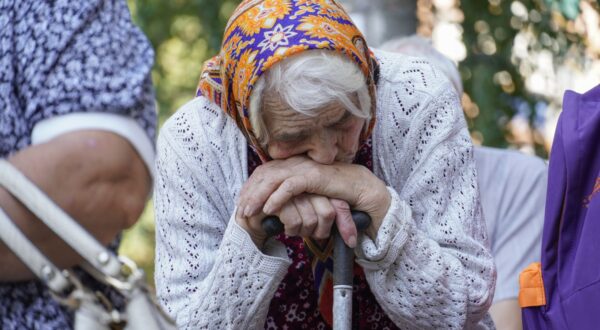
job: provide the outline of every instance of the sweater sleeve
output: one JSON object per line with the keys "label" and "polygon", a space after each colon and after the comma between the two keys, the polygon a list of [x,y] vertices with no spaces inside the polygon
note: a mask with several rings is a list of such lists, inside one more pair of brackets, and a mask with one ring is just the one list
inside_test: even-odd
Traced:
{"label": "sweater sleeve", "polygon": [[[285,275],[290,262],[285,249],[279,242],[266,246],[263,253],[258,250],[248,235],[233,219],[236,189],[243,181],[243,165],[242,148],[246,145],[233,143],[231,125],[223,115],[204,98],[197,98],[172,117],[163,127],[158,140],[155,189],[156,245],[156,269],[155,276],[157,292],[160,302],[177,322],[179,328],[206,329],[251,329],[263,327],[271,298]],[[190,125],[198,120],[202,121],[203,130],[191,129]]]}
{"label": "sweater sleeve", "polygon": [[358,260],[365,270],[370,287],[378,301],[391,319],[402,329],[434,328],[439,329],[494,328],[486,312],[492,301],[495,278],[495,267],[487,246],[486,230],[481,211],[472,147],[458,98],[448,82],[436,76],[436,72],[422,60],[414,59],[411,67],[389,81],[381,82],[378,116],[379,121],[374,138],[374,154],[380,175],[387,183],[393,201],[374,241],[365,236],[361,239]]}

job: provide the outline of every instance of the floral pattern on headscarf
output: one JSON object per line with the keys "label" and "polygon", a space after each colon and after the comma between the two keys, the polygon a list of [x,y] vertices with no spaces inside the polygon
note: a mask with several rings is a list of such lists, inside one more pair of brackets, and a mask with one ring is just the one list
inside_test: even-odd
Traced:
{"label": "floral pattern on headscarf", "polygon": [[[375,86],[374,77],[376,62],[361,33],[352,22],[345,10],[335,0],[245,0],[237,7],[227,25],[220,54],[204,63],[197,93],[210,99],[232,117],[263,162],[270,159],[256,139],[249,117],[250,95],[259,77],[272,66],[286,58],[307,50],[330,50],[347,57],[359,66],[365,76],[371,96],[373,112],[375,108]],[[374,113],[370,122],[361,135],[363,141],[369,136],[374,125]]]}

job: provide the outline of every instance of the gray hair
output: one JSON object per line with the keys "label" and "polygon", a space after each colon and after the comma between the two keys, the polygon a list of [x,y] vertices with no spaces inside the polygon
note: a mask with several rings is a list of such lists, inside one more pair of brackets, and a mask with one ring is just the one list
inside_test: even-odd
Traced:
{"label": "gray hair", "polygon": [[[310,50],[283,60],[277,63],[263,74],[256,83],[250,97],[249,116],[255,135],[261,145],[265,146],[269,141],[269,136],[262,115],[260,111],[264,102],[263,98],[279,96],[282,102],[297,112],[309,116],[317,116],[319,110],[332,102],[338,101],[350,112],[357,117],[369,119],[371,115],[371,99],[364,75],[358,66],[350,60],[331,51],[325,50]],[[353,101],[354,95],[358,101],[358,107]]]}
{"label": "gray hair", "polygon": [[401,53],[406,55],[426,58],[430,61],[432,65],[439,69],[451,81],[459,96],[461,96],[463,92],[463,88],[460,74],[455,63],[434,48],[430,40],[419,36],[414,35],[412,36],[393,39],[384,43],[380,48],[386,51]]}

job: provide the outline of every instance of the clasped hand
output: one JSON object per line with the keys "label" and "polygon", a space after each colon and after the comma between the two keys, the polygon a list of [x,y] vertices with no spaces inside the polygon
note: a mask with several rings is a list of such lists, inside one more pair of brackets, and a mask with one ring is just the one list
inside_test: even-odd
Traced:
{"label": "clasped hand", "polygon": [[306,157],[297,156],[284,160],[273,160],[258,167],[243,186],[238,200],[236,218],[237,223],[250,234],[255,244],[260,248],[267,237],[261,226],[262,219],[268,215],[275,215],[279,217],[284,226],[286,235],[308,237],[318,240],[328,238],[334,222],[347,246],[356,247],[357,230],[351,218],[350,208],[366,212],[373,218],[371,224],[366,233],[373,239],[391,203],[391,197],[384,182],[363,166],[343,163],[336,163],[329,165],[320,164]]}

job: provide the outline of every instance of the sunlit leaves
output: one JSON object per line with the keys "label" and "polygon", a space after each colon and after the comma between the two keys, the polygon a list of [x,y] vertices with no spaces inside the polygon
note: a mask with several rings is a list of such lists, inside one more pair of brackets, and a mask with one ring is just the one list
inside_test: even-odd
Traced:
{"label": "sunlit leaves", "polygon": [[152,0],[129,0],[130,7],[135,21],[143,30],[151,41],[156,51],[156,61],[153,74],[160,114],[160,124],[182,105],[193,98],[202,64],[205,60],[217,54],[225,25],[230,15],[240,0],[180,0],[174,1]]}
{"label": "sunlit leaves", "polygon": [[[460,65],[466,93],[470,95],[470,100],[482,110],[475,115],[468,116],[471,129],[480,133],[484,144],[503,147],[511,140],[508,124],[515,115],[526,116],[533,127],[536,117],[536,109],[540,109],[540,104],[551,101],[535,91],[546,89],[542,67],[551,69],[564,58],[565,54],[573,47],[581,47],[581,36],[568,30],[573,23],[568,20],[577,16],[578,11],[572,10],[579,7],[579,0],[487,0],[485,1],[462,1],[460,6],[464,13],[463,30],[463,39],[468,52],[467,57]],[[541,154],[546,153],[540,144],[537,151]]]}

